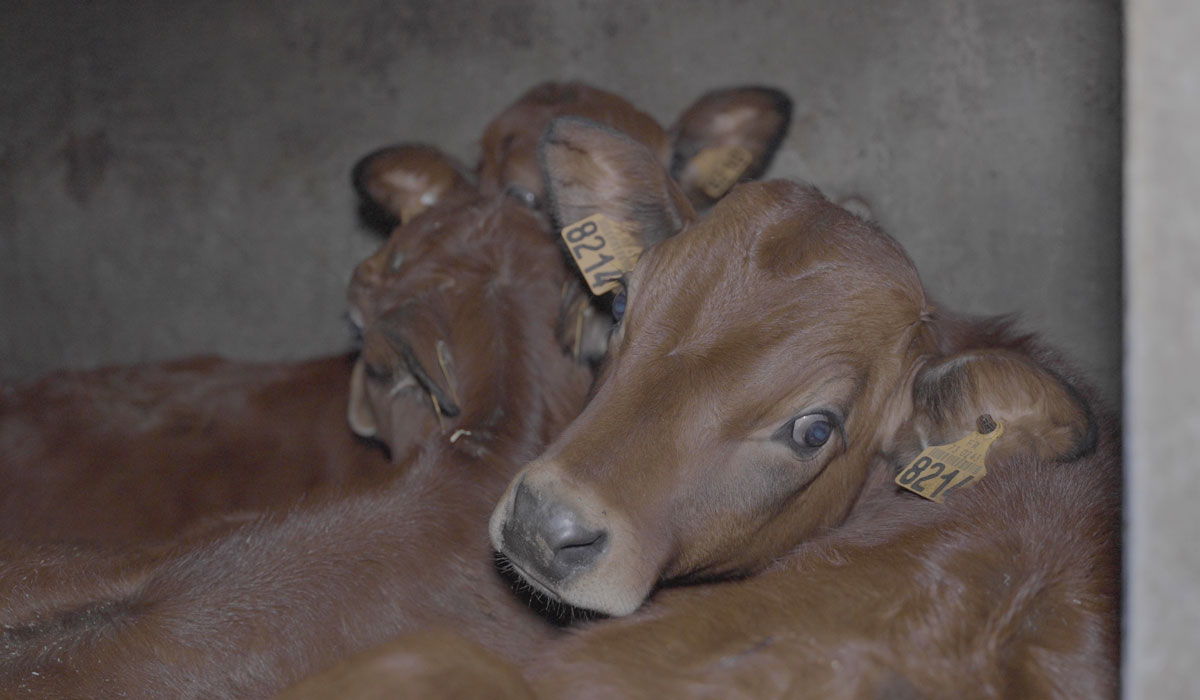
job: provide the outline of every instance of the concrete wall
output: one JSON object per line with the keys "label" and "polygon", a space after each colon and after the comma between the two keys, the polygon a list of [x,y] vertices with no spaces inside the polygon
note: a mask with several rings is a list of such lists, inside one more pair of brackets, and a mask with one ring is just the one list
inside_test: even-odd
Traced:
{"label": "concrete wall", "polygon": [[1126,517],[1129,525],[1126,541],[1126,696],[1156,700],[1200,697],[1196,663],[1200,648],[1200,548],[1195,540],[1200,529],[1197,506],[1200,501],[1200,371],[1196,368],[1200,357],[1200,131],[1200,4],[1193,0],[1137,1],[1128,3],[1128,68],[1125,268],[1127,291]]}
{"label": "concrete wall", "polygon": [[1120,392],[1120,7],[1115,1],[737,2],[730,0],[676,3],[506,0],[288,2],[100,0],[5,2],[0,71],[0,379],[25,379],[57,367],[129,362],[213,351],[241,358],[299,358],[344,347],[343,290],[353,265],[378,243],[357,221],[347,172],[359,154],[400,139],[429,141],[473,162],[476,139],[487,120],[538,80],[581,78],[624,94],[665,122],[706,89],[742,82],[775,84],[795,98],[795,122],[773,174],[811,179],[833,196],[861,195],[913,255],[935,297],[968,312],[1016,312],[1079,360],[1115,401]]}

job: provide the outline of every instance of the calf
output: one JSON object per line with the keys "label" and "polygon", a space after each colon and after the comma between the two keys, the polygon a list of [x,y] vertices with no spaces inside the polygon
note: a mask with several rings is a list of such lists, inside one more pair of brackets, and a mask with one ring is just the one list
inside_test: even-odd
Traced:
{"label": "calf", "polygon": [[476,198],[428,211],[396,232],[411,241],[405,260],[396,265],[366,327],[386,345],[381,362],[394,379],[410,375],[427,397],[452,396],[456,411],[442,410],[443,430],[426,437],[406,475],[387,487],[269,515],[172,551],[125,574],[117,565],[88,580],[19,585],[0,616],[0,682],[8,693],[50,697],[261,697],[354,651],[377,644],[401,632],[437,623],[451,626],[517,660],[554,634],[554,628],[508,594],[508,584],[494,571],[485,532],[487,514],[520,462],[536,452],[581,407],[592,377],[562,352],[554,335],[561,287],[568,277],[557,248],[533,214],[504,198]]}
{"label": "calf", "polygon": [[[827,201],[812,187],[784,182],[745,184],[699,220],[649,152],[624,137],[574,119],[554,123],[543,143],[552,200],[563,223],[602,213],[651,240],[683,233],[645,251],[626,281],[628,304],[595,397],[578,419],[512,482],[489,524],[492,542],[531,586],[557,601],[620,616],[636,610],[658,584],[758,576],[735,585],[667,589],[647,615],[585,631],[557,688],[585,680],[621,688],[619,668],[639,667],[639,682],[697,682],[724,678],[732,684],[783,694],[809,680],[827,693],[873,696],[877,693],[1090,696],[1115,693],[1119,586],[1119,453],[1114,427],[1056,357],[1000,321],[962,319],[932,306],[910,260],[892,238]],[[969,436],[986,415],[1004,427],[986,455],[987,479],[935,505],[898,489],[892,479],[925,448]],[[782,662],[794,653],[808,660],[795,674]]]}

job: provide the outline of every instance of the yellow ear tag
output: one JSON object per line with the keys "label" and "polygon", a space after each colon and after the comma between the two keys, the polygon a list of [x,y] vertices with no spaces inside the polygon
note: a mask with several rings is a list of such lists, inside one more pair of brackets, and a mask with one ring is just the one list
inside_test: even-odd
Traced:
{"label": "yellow ear tag", "polygon": [[940,503],[953,492],[980,480],[986,475],[985,456],[992,443],[1003,433],[1003,425],[993,420],[990,415],[985,414],[978,419],[978,430],[951,444],[928,447],[894,479],[896,484],[925,498]]}
{"label": "yellow ear tag", "polygon": [[567,226],[561,230],[561,236],[593,295],[600,296],[618,287],[623,277],[632,271],[642,251],[641,244],[625,224],[613,220],[602,214],[598,213]]}
{"label": "yellow ear tag", "polygon": [[699,173],[701,190],[712,199],[717,199],[724,195],[739,179],[753,160],[753,156],[747,149],[739,147],[710,147],[703,150],[693,158],[692,163]]}

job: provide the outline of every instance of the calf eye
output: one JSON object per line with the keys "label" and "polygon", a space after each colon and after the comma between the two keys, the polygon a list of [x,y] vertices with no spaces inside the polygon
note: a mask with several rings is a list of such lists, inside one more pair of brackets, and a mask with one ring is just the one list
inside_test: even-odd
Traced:
{"label": "calf eye", "polygon": [[626,303],[627,301],[626,294],[623,290],[615,295],[612,301],[612,313],[615,320],[620,321],[625,313]]}
{"label": "calf eye", "polygon": [[394,374],[389,370],[379,366],[368,361],[364,360],[364,369],[366,376],[370,379],[381,382],[390,380]]}
{"label": "calf eye", "polygon": [[834,433],[835,428],[832,417],[825,413],[812,413],[793,419],[788,436],[792,449],[803,456],[807,453],[812,453],[825,444]]}

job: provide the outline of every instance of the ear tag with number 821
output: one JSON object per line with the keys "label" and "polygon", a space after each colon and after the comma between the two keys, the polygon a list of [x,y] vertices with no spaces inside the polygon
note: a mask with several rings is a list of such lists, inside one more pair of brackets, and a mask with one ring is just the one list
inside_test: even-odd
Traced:
{"label": "ear tag with number 821", "polygon": [[957,490],[980,480],[986,475],[985,456],[992,443],[1003,433],[1003,425],[993,420],[990,415],[985,414],[978,419],[978,430],[951,444],[926,447],[895,479],[896,484],[925,498],[940,503],[944,502],[944,498]]}
{"label": "ear tag with number 821", "polygon": [[623,277],[631,273],[642,251],[642,247],[638,240],[629,232],[628,227],[602,214],[598,213],[564,227],[560,234],[593,295],[599,296],[620,286]]}

